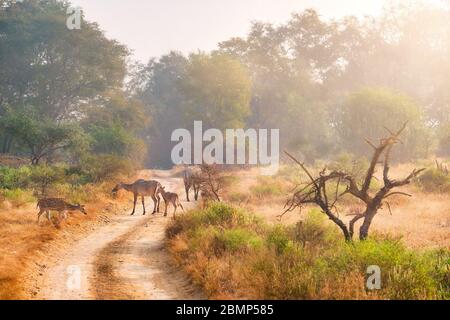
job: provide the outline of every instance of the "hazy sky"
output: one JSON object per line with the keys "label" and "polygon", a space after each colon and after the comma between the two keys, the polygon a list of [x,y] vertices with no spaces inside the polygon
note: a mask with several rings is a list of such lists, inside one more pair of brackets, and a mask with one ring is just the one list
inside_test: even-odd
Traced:
{"label": "hazy sky", "polygon": [[107,36],[118,40],[133,50],[136,58],[143,61],[147,61],[151,57],[160,55],[175,50],[187,53],[199,50],[210,50],[216,47],[217,43],[228,39],[234,36],[243,36],[248,32],[251,22],[255,20],[276,23],[281,23],[287,20],[293,11],[300,11],[306,8],[315,8],[323,15],[327,17],[339,17],[350,14],[361,15],[377,15],[381,12],[384,1],[380,0],[71,0],[72,4],[82,7],[88,20],[98,22],[101,28],[106,31]]}

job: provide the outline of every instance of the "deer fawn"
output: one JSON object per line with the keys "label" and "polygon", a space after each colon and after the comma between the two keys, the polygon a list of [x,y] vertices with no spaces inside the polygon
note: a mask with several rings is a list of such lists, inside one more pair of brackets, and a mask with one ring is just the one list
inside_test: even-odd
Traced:
{"label": "deer fawn", "polygon": [[38,213],[38,217],[37,221],[39,225],[40,216],[45,212],[49,221],[50,221],[50,211],[57,211],[59,217],[63,216],[64,219],[67,219],[67,211],[79,211],[87,216],[84,205],[77,204],[75,205],[70,204],[59,198],[43,198],[38,201],[37,206],[40,210]]}
{"label": "deer fawn", "polygon": [[170,203],[172,204],[174,208],[174,212],[173,213],[175,217],[176,210],[179,205],[184,212],[184,209],[181,203],[180,203],[178,194],[170,192],[166,192],[164,187],[161,186],[158,191],[162,196],[165,203],[165,209],[164,216],[167,216],[167,212],[168,204]]}
{"label": "deer fawn", "polygon": [[189,196],[189,192],[192,187],[194,191],[194,199],[198,201],[199,190],[200,192],[201,180],[201,176],[199,171],[194,169],[198,169],[196,168],[192,168],[186,167],[184,170],[183,175],[183,179],[186,195],[186,201],[190,202]]}
{"label": "deer fawn", "polygon": [[161,186],[159,182],[152,180],[147,181],[147,180],[140,179],[131,184],[119,183],[112,189],[112,193],[115,194],[120,190],[123,189],[127,191],[132,192],[134,196],[134,203],[133,210],[131,215],[134,215],[138,196],[141,196],[142,203],[143,209],[143,215],[147,214],[146,213],[144,196],[150,196],[154,203],[154,208],[152,214],[159,211],[160,199],[158,195],[158,190]]}

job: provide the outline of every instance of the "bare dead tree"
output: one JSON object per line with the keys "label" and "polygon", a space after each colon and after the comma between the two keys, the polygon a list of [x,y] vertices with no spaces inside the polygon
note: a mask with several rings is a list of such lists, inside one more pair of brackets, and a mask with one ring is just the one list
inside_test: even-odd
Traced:
{"label": "bare dead tree", "polygon": [[200,167],[201,171],[199,179],[200,179],[200,189],[203,194],[208,196],[216,201],[221,201],[220,193],[224,186],[224,181],[222,171],[218,165],[214,164],[208,165],[210,164],[201,164]]}
{"label": "bare dead tree", "polygon": [[[354,226],[357,221],[364,219],[359,231],[359,237],[362,241],[367,238],[372,221],[376,214],[385,203],[390,211],[390,206],[387,200],[390,196],[399,195],[411,197],[411,195],[400,191],[394,192],[393,189],[409,184],[413,178],[417,177],[424,169],[416,170],[415,168],[406,178],[399,180],[393,180],[388,177],[390,168],[389,164],[392,147],[397,143],[400,142],[399,137],[406,127],[406,122],[399,131],[395,132],[389,131],[389,138],[381,139],[378,146],[366,139],[367,143],[374,149],[373,154],[368,168],[362,183],[358,184],[355,177],[351,174],[341,171],[333,171],[329,172],[326,168],[319,173],[318,177],[314,177],[304,164],[300,162],[288,152],[285,152],[287,156],[297,163],[306,174],[309,180],[305,185],[296,188],[292,196],[286,203],[284,212],[279,216],[280,218],[289,212],[308,204],[318,205],[321,209],[342,231],[346,240],[351,242],[354,232]],[[363,202],[365,207],[361,212],[352,214],[353,218],[346,224],[340,217],[337,207],[338,200],[346,194],[350,194]],[[371,182],[374,177],[376,167],[378,163],[383,163],[383,186],[376,193],[369,190]],[[340,192],[340,187],[345,185],[345,190]],[[334,192],[330,193],[331,188],[334,188]],[[380,162],[380,160],[384,155],[384,160]]]}

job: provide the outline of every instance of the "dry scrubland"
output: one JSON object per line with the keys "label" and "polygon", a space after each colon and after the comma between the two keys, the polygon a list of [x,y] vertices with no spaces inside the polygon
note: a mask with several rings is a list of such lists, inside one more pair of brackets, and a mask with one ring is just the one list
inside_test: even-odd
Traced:
{"label": "dry scrubland", "polygon": [[[410,248],[450,248],[450,182],[438,182],[440,186],[435,186],[437,178],[433,178],[423,183],[416,180],[413,184],[403,187],[401,191],[412,194],[412,198],[399,196],[390,200],[392,215],[386,206],[380,210],[373,222],[373,230],[383,233],[387,233],[397,237],[401,237],[403,242]],[[305,180],[298,169],[289,165],[281,168],[278,175],[274,177],[266,177],[258,176],[258,169],[241,172],[233,178],[235,180],[231,188],[225,190],[224,199],[235,206],[242,207],[272,223],[292,224],[303,218],[303,213],[314,207],[307,207],[301,212],[297,211],[286,215],[280,220],[278,216],[282,213],[288,195],[295,185]],[[395,166],[391,169],[393,178],[407,175],[415,167],[425,167],[429,168],[423,176],[428,177],[435,173],[432,162],[425,161],[414,164],[404,164]],[[348,213],[353,213],[361,208],[360,203],[349,197],[342,202],[340,209],[343,218]]]}
{"label": "dry scrubland", "polygon": [[[392,213],[386,208],[381,209],[375,218],[368,241],[346,243],[336,225],[329,222],[319,210],[313,207],[305,207],[301,213],[293,212],[278,220],[292,187],[305,180],[294,166],[284,166],[276,177],[260,177],[255,169],[234,174],[228,181],[223,195],[224,203],[216,203],[177,219],[167,230],[168,245],[178,264],[190,274],[196,283],[202,286],[209,298],[300,299],[450,299],[450,221],[449,178],[442,179],[429,160],[414,164],[399,165],[392,168],[392,177],[402,176],[413,167],[428,167],[423,176],[400,190],[413,194],[412,198],[398,197],[390,199]],[[381,266],[383,287],[381,291],[370,292],[365,290],[365,272],[369,265]],[[339,208],[342,217],[360,210],[359,203],[350,198],[344,198]],[[378,187],[375,179],[372,188]],[[317,164],[316,171],[323,166]]]}
{"label": "dry scrubland", "polygon": [[13,195],[3,193],[0,205],[0,240],[2,244],[0,248],[0,299],[16,299],[31,298],[37,293],[31,284],[36,277],[42,276],[48,264],[53,262],[77,241],[81,239],[99,226],[109,222],[109,215],[122,212],[126,197],[125,193],[116,199],[111,199],[110,194],[112,183],[104,183],[93,185],[87,185],[75,192],[73,190],[63,193],[59,193],[59,197],[63,197],[74,202],[81,200],[86,204],[87,216],[80,213],[69,214],[69,218],[57,228],[42,215],[39,226],[36,222],[37,216],[36,201],[31,192],[15,190]]}
{"label": "dry scrubland", "polygon": [[[275,177],[260,177],[256,169],[228,172],[222,196],[224,203],[211,205],[179,216],[167,229],[168,247],[176,261],[210,298],[337,299],[449,299],[450,202],[448,198],[448,182],[436,173],[430,161],[393,167],[393,177],[402,175],[413,167],[428,167],[422,178],[402,190],[413,194],[412,198],[399,197],[391,200],[392,214],[386,209],[381,210],[375,219],[369,241],[346,244],[336,226],[332,224],[314,207],[307,207],[301,213],[294,212],[278,219],[288,195],[294,186],[304,180],[295,167],[285,165]],[[73,202],[87,203],[88,217],[75,212],[58,230],[44,218],[39,227],[36,223],[36,200],[31,191],[23,190],[2,191],[0,214],[0,230],[1,238],[0,295],[1,299],[32,298],[36,293],[33,284],[68,248],[98,227],[107,223],[110,216],[129,209],[130,196],[122,192],[117,199],[110,199],[111,182],[85,184],[82,188],[65,186],[53,186],[55,192]],[[364,289],[366,267],[372,264],[379,265],[383,271],[383,291],[369,292]],[[342,202],[340,209],[342,216],[359,208],[358,203],[349,198]],[[176,169],[169,174],[181,178],[181,171]]]}

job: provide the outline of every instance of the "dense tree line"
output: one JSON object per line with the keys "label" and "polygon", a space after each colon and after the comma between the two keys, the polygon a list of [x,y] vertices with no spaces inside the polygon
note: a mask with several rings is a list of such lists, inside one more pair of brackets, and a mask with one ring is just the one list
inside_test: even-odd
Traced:
{"label": "dense tree line", "polygon": [[450,79],[450,12],[448,4],[440,7],[419,4],[387,7],[382,17],[326,19],[313,9],[293,14],[290,20],[281,25],[255,22],[246,37],[232,39],[219,43],[216,50],[185,55],[174,52],[152,59],[146,64],[127,65],[128,48],[107,38],[96,24],[83,20],[81,30],[67,30],[66,23],[68,2],[53,0],[25,0],[21,2],[0,0],[0,152],[28,157],[33,164],[63,160],[74,164],[96,155],[111,155],[139,163],[145,160],[147,165],[170,167],[171,133],[175,128],[191,128],[194,120],[203,120],[204,127],[227,128],[280,128],[281,148],[288,149],[298,157],[310,161],[319,158],[328,158],[343,152],[364,156],[370,147],[363,139],[376,140],[385,135],[385,127],[395,130],[408,120],[409,124],[403,136],[403,144],[398,148],[396,157],[404,161],[437,153],[445,155],[450,153],[450,96],[447,89]]}
{"label": "dense tree line", "polygon": [[317,11],[309,10],[294,14],[290,20],[279,26],[255,22],[246,38],[235,38],[219,43],[218,49],[210,53],[191,54],[187,57],[174,51],[139,68],[131,88],[153,115],[155,120],[153,130],[161,135],[152,135],[152,163],[162,165],[169,163],[170,131],[179,127],[191,127],[193,117],[220,128],[224,125],[232,127],[236,124],[254,128],[280,128],[281,148],[287,148],[308,161],[331,156],[344,151],[358,155],[366,154],[370,147],[363,139],[378,139],[386,133],[385,126],[393,130],[409,120],[408,130],[404,135],[405,142],[397,151],[397,157],[402,160],[428,156],[435,152],[449,154],[450,98],[446,89],[450,79],[450,42],[449,7],[433,7],[417,4],[410,5],[391,5],[380,18],[364,18],[348,17],[338,20],[323,19]]}
{"label": "dense tree line", "polygon": [[145,156],[145,145],[140,136],[140,132],[148,123],[148,116],[140,102],[126,95],[123,89],[124,80],[127,73],[126,59],[130,53],[127,48],[113,40],[107,39],[97,25],[83,20],[81,30],[69,30],[66,25],[68,2],[52,0],[29,0],[20,2],[0,0],[0,153],[13,154],[29,158],[32,164],[49,163],[60,161],[76,164],[89,159],[94,162],[99,160],[94,156],[110,155],[136,162],[142,161]]}

